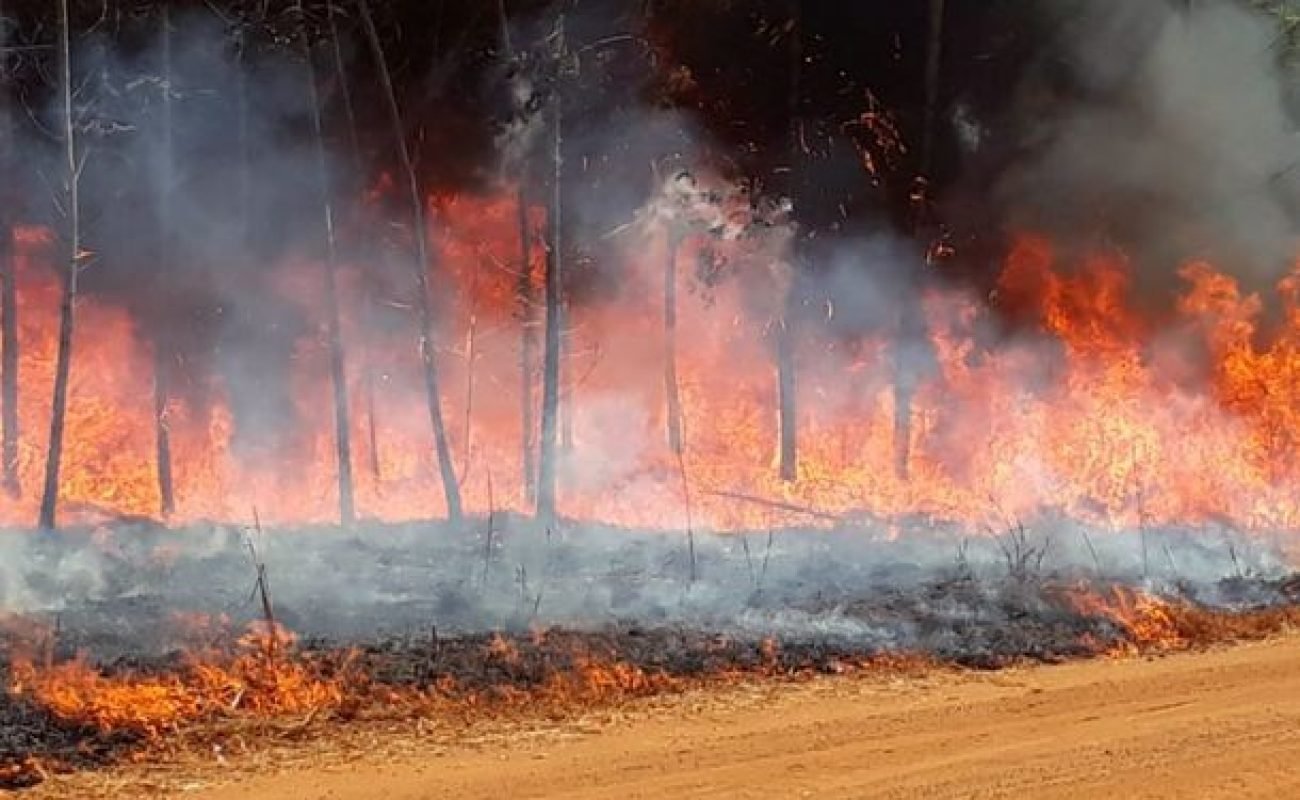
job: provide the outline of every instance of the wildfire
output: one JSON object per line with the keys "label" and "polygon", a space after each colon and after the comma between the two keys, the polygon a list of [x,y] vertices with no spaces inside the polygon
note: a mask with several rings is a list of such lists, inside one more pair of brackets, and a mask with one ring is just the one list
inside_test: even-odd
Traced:
{"label": "wildfire", "polygon": [[[563,714],[640,697],[760,678],[798,679],[817,674],[912,674],[942,667],[945,662],[923,652],[872,651],[872,647],[766,639],[755,642],[703,634],[684,638],[681,630],[590,633],[537,630],[530,636],[492,635],[407,648],[332,652],[300,650],[285,630],[255,624],[231,651],[217,645],[189,650],[182,664],[164,664],[149,672],[104,671],[82,658],[60,663],[49,648],[41,659],[9,653],[9,699],[30,703],[67,724],[109,735],[124,734],[113,753],[147,755],[189,733],[202,740],[214,722],[293,727],[297,731],[310,724],[360,719],[450,724],[467,716]],[[1300,624],[1300,612],[1293,605],[1240,613],[1204,610],[1123,587],[1079,588],[1059,592],[1045,585],[1043,599],[1078,615],[1079,645],[1061,651],[1077,657],[1095,654],[1118,656],[1182,650],[1193,646],[1271,636]],[[18,780],[62,767],[26,758],[0,763],[0,780]],[[188,615],[185,619],[201,642],[226,623]],[[45,635],[16,619],[11,635],[24,633],[38,643]]]}
{"label": "wildfire", "polygon": [[1072,605],[1080,615],[1111,620],[1124,635],[1116,643],[1098,647],[1096,651],[1113,656],[1170,652],[1219,643],[1267,638],[1282,631],[1294,630],[1300,622],[1300,609],[1292,605],[1227,612],[1203,608],[1185,601],[1163,599],[1136,589],[1115,585],[1103,589],[1081,588],[1066,593]]}
{"label": "wildfire", "polygon": [[1126,634],[1122,640],[1109,648],[1110,655],[1127,655],[1139,652],[1175,650],[1184,648],[1190,643],[1178,624],[1177,610],[1173,605],[1142,592],[1124,587],[1115,586],[1103,592],[1081,590],[1071,594],[1071,599],[1080,613],[1112,620]]}
{"label": "wildfire", "polygon": [[326,677],[320,665],[294,658],[276,657],[293,639],[280,629],[269,635],[264,628],[255,628],[239,640],[239,651],[229,658],[221,658],[212,653],[192,653],[181,669],[153,674],[107,676],[81,658],[64,663],[39,665],[31,659],[17,659],[11,667],[11,694],[31,698],[64,720],[92,725],[103,731],[129,731],[156,738],[184,723],[230,715],[247,714],[264,717],[314,712],[337,707],[344,701],[344,678]]}
{"label": "wildfire", "polygon": [[[678,367],[685,447],[680,461],[666,444],[662,365],[662,246],[648,246],[632,255],[616,292],[572,304],[567,335],[561,511],[569,517],[651,528],[684,527],[689,503],[694,523],[722,530],[819,523],[818,514],[932,515],[978,526],[992,514],[1028,517],[1053,509],[1102,527],[1229,520],[1246,529],[1293,529],[1298,522],[1295,400],[1300,396],[1300,269],[1277,285],[1280,320],[1265,326],[1262,297],[1243,294],[1231,277],[1200,261],[1182,269],[1184,288],[1168,319],[1140,314],[1128,298],[1131,266],[1120,253],[1095,253],[1078,263],[1064,261],[1045,238],[1026,235],[1012,245],[999,280],[998,302],[1032,322],[1031,331],[989,347],[987,311],[963,289],[935,289],[925,299],[926,339],[933,359],[908,407],[897,410],[892,365],[898,345],[888,334],[832,343],[811,324],[799,331],[799,480],[787,484],[772,467],[777,446],[769,300],[754,297],[764,283],[742,273],[759,257],[723,241],[738,274],[705,283],[684,269],[678,303]],[[435,200],[440,296],[445,413],[467,509],[529,511],[521,455],[517,210],[512,199],[458,197]],[[325,336],[315,330],[299,341],[289,378],[296,429],[271,459],[248,459],[233,446],[239,422],[218,376],[209,376],[203,403],[178,395],[168,408],[178,505],[171,522],[245,518],[253,506],[272,524],[330,521],[336,489]],[[61,502],[68,513],[158,516],[149,353],[128,312],[103,300],[86,299],[75,351]],[[433,517],[443,513],[413,333],[374,326],[350,311],[345,317],[358,507],[364,516],[392,521]],[[48,237],[28,230],[19,235],[22,496],[0,500],[0,520],[17,526],[34,520],[48,423],[58,301]],[[275,284],[307,314],[320,314],[315,264],[285,263]],[[343,275],[344,310],[358,308],[364,264],[355,264]],[[910,417],[907,471],[895,471],[897,413]],[[545,253],[537,243],[529,269],[538,270]],[[688,240],[681,263],[702,256]]]}

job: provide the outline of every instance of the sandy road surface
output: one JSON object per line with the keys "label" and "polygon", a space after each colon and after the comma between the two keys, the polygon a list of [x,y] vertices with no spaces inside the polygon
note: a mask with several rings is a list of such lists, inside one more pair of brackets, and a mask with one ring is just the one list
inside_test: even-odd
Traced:
{"label": "sandy road surface", "polygon": [[948,675],[892,681],[871,678],[818,682],[712,703],[680,697],[630,722],[582,735],[546,735],[472,751],[349,764],[335,769],[267,776],[224,789],[186,794],[200,800],[289,800],[293,799],[380,800],[565,798],[569,800],[726,798],[1300,798],[1300,637],[1153,660],[1103,661],[981,675]]}

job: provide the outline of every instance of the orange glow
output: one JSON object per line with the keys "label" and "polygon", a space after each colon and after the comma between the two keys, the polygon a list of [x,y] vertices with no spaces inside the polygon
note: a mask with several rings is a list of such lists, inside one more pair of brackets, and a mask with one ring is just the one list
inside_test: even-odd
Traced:
{"label": "orange glow", "polygon": [[[680,253],[679,366],[686,450],[680,465],[666,445],[662,375],[662,240],[632,241],[616,288],[571,308],[565,399],[573,442],[561,481],[561,511],[568,517],[662,530],[686,525],[683,466],[694,525],[724,530],[818,523],[818,518],[733,498],[739,494],[829,514],[931,515],[980,527],[990,520],[1057,510],[1102,528],[1227,519],[1246,529],[1294,529],[1300,521],[1296,455],[1300,390],[1300,267],[1275,288],[1282,313],[1266,323],[1263,298],[1243,294],[1230,276],[1206,262],[1186,265],[1179,300],[1163,319],[1139,313],[1128,296],[1130,266],[1121,254],[1101,252],[1066,260],[1043,238],[1025,234],[1010,247],[998,285],[998,301],[1035,329],[989,348],[978,343],[977,328],[989,318],[981,302],[963,290],[932,290],[923,305],[936,364],[914,397],[910,469],[905,477],[895,472],[891,342],[883,336],[846,344],[805,329],[798,344],[800,480],[787,485],[776,473],[775,379],[768,336],[780,273],[740,242],[716,243],[739,272],[706,289],[694,277],[699,242],[688,240]],[[529,510],[521,477],[517,210],[511,198],[454,197],[431,201],[439,259],[432,276],[440,318],[444,412],[468,510]],[[216,377],[205,408],[176,397],[169,411],[177,498],[175,525],[203,519],[248,520],[254,507],[273,524],[329,522],[335,515],[335,470],[324,325],[298,342],[290,382],[298,428],[274,457],[251,464],[232,447],[237,420]],[[150,349],[125,309],[88,297],[79,304],[60,506],[64,520],[100,513],[157,517]],[[341,289],[349,372],[358,509],[365,517],[393,521],[439,517],[443,512],[413,330],[369,330],[359,312],[363,264],[345,265]],[[37,514],[56,347],[58,290],[51,237],[32,229],[18,231],[22,497],[0,499],[0,522],[30,526]],[[319,265],[290,261],[275,266],[277,290],[307,313],[319,316]],[[377,377],[372,410],[363,382],[363,364]],[[530,266],[536,277],[546,254],[538,242]],[[367,431],[373,411],[378,452],[371,453]],[[534,212],[532,227],[544,229],[544,214]]]}

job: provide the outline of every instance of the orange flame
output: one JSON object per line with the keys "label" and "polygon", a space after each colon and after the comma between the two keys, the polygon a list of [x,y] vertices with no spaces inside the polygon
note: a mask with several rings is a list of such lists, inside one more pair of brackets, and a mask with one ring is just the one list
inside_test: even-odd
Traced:
{"label": "orange flame", "polygon": [[183,669],[154,675],[106,676],[82,659],[58,664],[39,665],[30,659],[17,658],[11,667],[11,694],[32,698],[62,719],[90,724],[104,731],[127,730],[156,738],[182,724],[232,714],[271,716],[309,712],[338,707],[344,700],[343,680],[323,678],[310,664],[297,659],[274,657],[293,639],[281,630],[274,633],[279,648],[270,648],[266,631],[254,627],[240,642],[240,652],[231,659],[219,659],[210,654],[194,654]]}
{"label": "orange flame", "polygon": [[[690,274],[696,245],[683,247],[678,340],[686,451],[680,463],[666,445],[662,376],[662,245],[648,245],[631,257],[616,294],[571,308],[564,409],[571,432],[560,507],[566,516],[657,529],[685,526],[688,493],[694,524],[726,530],[819,521],[800,512],[930,515],[973,523],[1053,508],[1104,528],[1228,519],[1247,529],[1294,529],[1299,521],[1296,400],[1300,397],[1300,269],[1279,283],[1280,321],[1265,326],[1262,298],[1243,294],[1231,277],[1202,262],[1183,268],[1184,290],[1168,319],[1141,314],[1129,303],[1129,263],[1116,254],[1095,253],[1077,264],[1061,262],[1050,241],[1025,235],[1010,248],[999,283],[999,301],[1032,317],[1037,331],[989,349],[980,344],[981,304],[958,289],[930,291],[923,306],[937,365],[913,398],[908,475],[893,471],[895,418],[890,339],[871,336],[849,346],[806,333],[800,342],[800,479],[786,484],[772,467],[777,449],[775,378],[766,334],[773,304],[766,268],[705,287]],[[523,488],[520,413],[517,210],[510,199],[457,197],[437,200],[436,231],[441,257],[433,278],[441,293],[444,407],[466,504],[471,511],[531,510]],[[270,463],[248,464],[232,447],[236,421],[218,383],[213,404],[200,409],[177,397],[168,411],[178,507],[171,522],[245,518],[255,505],[269,523],[324,523],[334,516],[336,484],[325,336],[315,333],[299,341],[290,380],[299,430]],[[90,297],[80,304],[61,494],[64,511],[157,516],[149,350],[125,310]],[[413,334],[369,330],[355,313],[345,317],[358,506],[364,516],[393,521],[435,517],[443,512]],[[22,441],[18,462],[25,494],[0,500],[0,522],[27,525],[35,518],[53,378],[58,295],[46,236],[19,231]],[[278,264],[280,290],[313,315],[321,308],[316,265]],[[358,307],[360,264],[345,269],[344,309]],[[381,382],[372,407],[362,382],[362,362]],[[731,260],[744,266],[764,256],[738,251]],[[738,494],[775,501],[766,505],[736,501]],[[529,269],[536,271],[545,255],[538,243]],[[378,450],[372,453],[367,432],[373,420]]]}

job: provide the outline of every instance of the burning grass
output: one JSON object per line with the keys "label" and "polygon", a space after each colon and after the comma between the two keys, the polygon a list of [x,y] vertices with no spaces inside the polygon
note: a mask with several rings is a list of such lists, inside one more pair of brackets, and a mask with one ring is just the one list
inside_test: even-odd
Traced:
{"label": "burning grass", "polygon": [[[1179,596],[1160,597],[1118,584],[1027,584],[1016,580],[985,596],[1036,610],[1019,621],[1029,638],[977,656],[961,650],[924,652],[889,650],[853,638],[725,635],[678,627],[613,626],[587,631],[552,629],[440,637],[436,630],[347,648],[323,641],[297,641],[286,630],[258,625],[237,637],[229,623],[190,616],[186,622],[201,632],[207,647],[155,660],[101,664],[82,656],[61,660],[49,644],[55,633],[15,618],[7,627],[7,692],[0,704],[5,733],[0,742],[0,780],[7,789],[33,785],[51,773],[100,766],[119,760],[159,755],[183,740],[202,741],[204,729],[234,725],[252,730],[282,720],[297,727],[390,719],[448,721],[504,715],[561,716],[634,698],[756,678],[795,679],[816,675],[950,667],[997,668],[1023,661],[1175,652],[1223,642],[1271,637],[1300,625],[1300,606],[1289,603],[1232,610],[1216,609]],[[864,621],[901,613],[898,605],[882,601],[846,612]],[[929,587],[930,601],[941,591],[956,597],[971,588],[956,581]]]}

